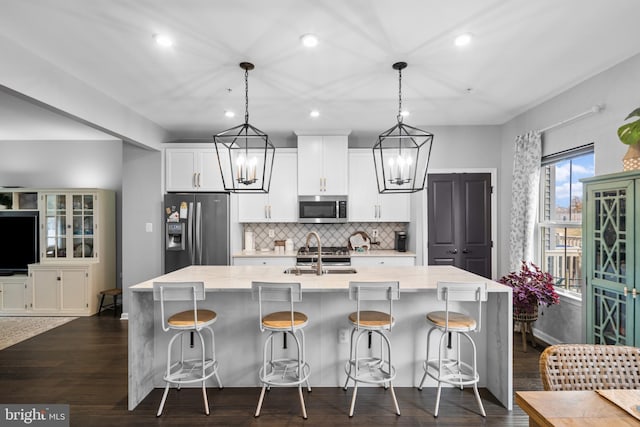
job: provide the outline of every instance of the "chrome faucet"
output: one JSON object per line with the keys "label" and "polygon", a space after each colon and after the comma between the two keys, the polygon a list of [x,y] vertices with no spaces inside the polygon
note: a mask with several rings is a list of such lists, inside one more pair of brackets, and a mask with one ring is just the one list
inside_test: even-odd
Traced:
{"label": "chrome faucet", "polygon": [[321,252],[322,254],[321,240],[317,232],[313,231],[312,231],[308,233],[306,240],[306,245],[307,253],[309,250],[309,242],[311,237],[313,236],[316,238],[317,242],[318,252],[317,256],[316,273],[317,275],[321,275],[323,274],[322,267],[322,263]]}

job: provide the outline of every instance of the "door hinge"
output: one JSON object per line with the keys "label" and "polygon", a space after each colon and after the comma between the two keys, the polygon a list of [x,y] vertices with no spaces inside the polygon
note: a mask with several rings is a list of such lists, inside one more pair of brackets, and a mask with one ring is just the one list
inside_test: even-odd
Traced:
{"label": "door hinge", "polygon": [[494,188],[493,186],[490,186],[490,194],[493,194]]}
{"label": "door hinge", "polygon": [[87,302],[85,306],[88,308],[88,304]]}
{"label": "door hinge", "polygon": [[494,243],[492,240],[490,246],[492,248],[494,247]]}

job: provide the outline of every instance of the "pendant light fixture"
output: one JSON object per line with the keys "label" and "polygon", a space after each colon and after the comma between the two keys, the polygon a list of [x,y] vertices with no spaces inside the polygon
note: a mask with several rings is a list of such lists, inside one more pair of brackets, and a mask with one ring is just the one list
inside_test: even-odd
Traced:
{"label": "pendant light fixture", "polygon": [[379,193],[410,193],[419,191],[424,188],[434,135],[428,132],[403,123],[402,106],[402,70],[407,67],[407,62],[396,62],[392,67],[399,72],[399,84],[397,124],[378,136],[378,140],[373,148],[374,162]]}
{"label": "pendant light fixture", "polygon": [[222,174],[223,184],[226,191],[237,192],[269,193],[275,151],[275,148],[265,133],[249,124],[248,101],[248,72],[254,69],[254,64],[247,62],[241,62],[240,66],[245,72],[245,120],[243,124],[237,126],[219,133],[213,136],[219,165]]}

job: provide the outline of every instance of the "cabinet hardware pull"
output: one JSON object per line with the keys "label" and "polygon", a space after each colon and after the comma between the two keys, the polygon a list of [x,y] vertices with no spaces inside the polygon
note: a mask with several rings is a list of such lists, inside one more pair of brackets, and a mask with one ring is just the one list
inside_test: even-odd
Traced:
{"label": "cabinet hardware pull", "polygon": [[457,254],[458,252],[457,248],[452,249],[454,250],[448,250],[447,253],[453,254]]}
{"label": "cabinet hardware pull", "polygon": [[469,250],[465,248],[466,249],[463,249],[462,253],[465,254],[467,254],[471,252],[470,250],[469,252]]}
{"label": "cabinet hardware pull", "polygon": [[192,175],[192,185],[194,188],[197,187],[196,178],[196,174],[195,171]]}
{"label": "cabinet hardware pull", "polygon": [[198,176],[197,181],[198,179],[198,187],[201,187],[201,174],[199,171],[197,175]]}

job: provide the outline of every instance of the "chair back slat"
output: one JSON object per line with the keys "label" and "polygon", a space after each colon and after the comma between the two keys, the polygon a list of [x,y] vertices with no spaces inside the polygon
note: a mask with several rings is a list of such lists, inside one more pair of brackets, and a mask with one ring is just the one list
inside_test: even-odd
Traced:
{"label": "chair back slat", "polygon": [[279,302],[298,302],[302,301],[301,283],[284,283],[262,282],[253,281],[252,284],[252,296],[254,300],[258,300],[261,296],[262,301]]}
{"label": "chair back slat", "polygon": [[482,282],[477,283],[449,282],[437,282],[437,299],[442,301],[447,299],[450,301],[457,301],[461,302],[470,301],[487,301],[487,284]]}
{"label": "chair back slat", "polygon": [[399,286],[399,282],[349,282],[349,296],[350,300],[371,301],[385,301],[398,300],[400,297]]}
{"label": "chair back slat", "polygon": [[153,282],[153,296],[155,301],[160,301],[162,292],[163,301],[192,301],[194,297],[194,290],[195,294],[196,300],[200,301],[205,299],[204,282]]}

